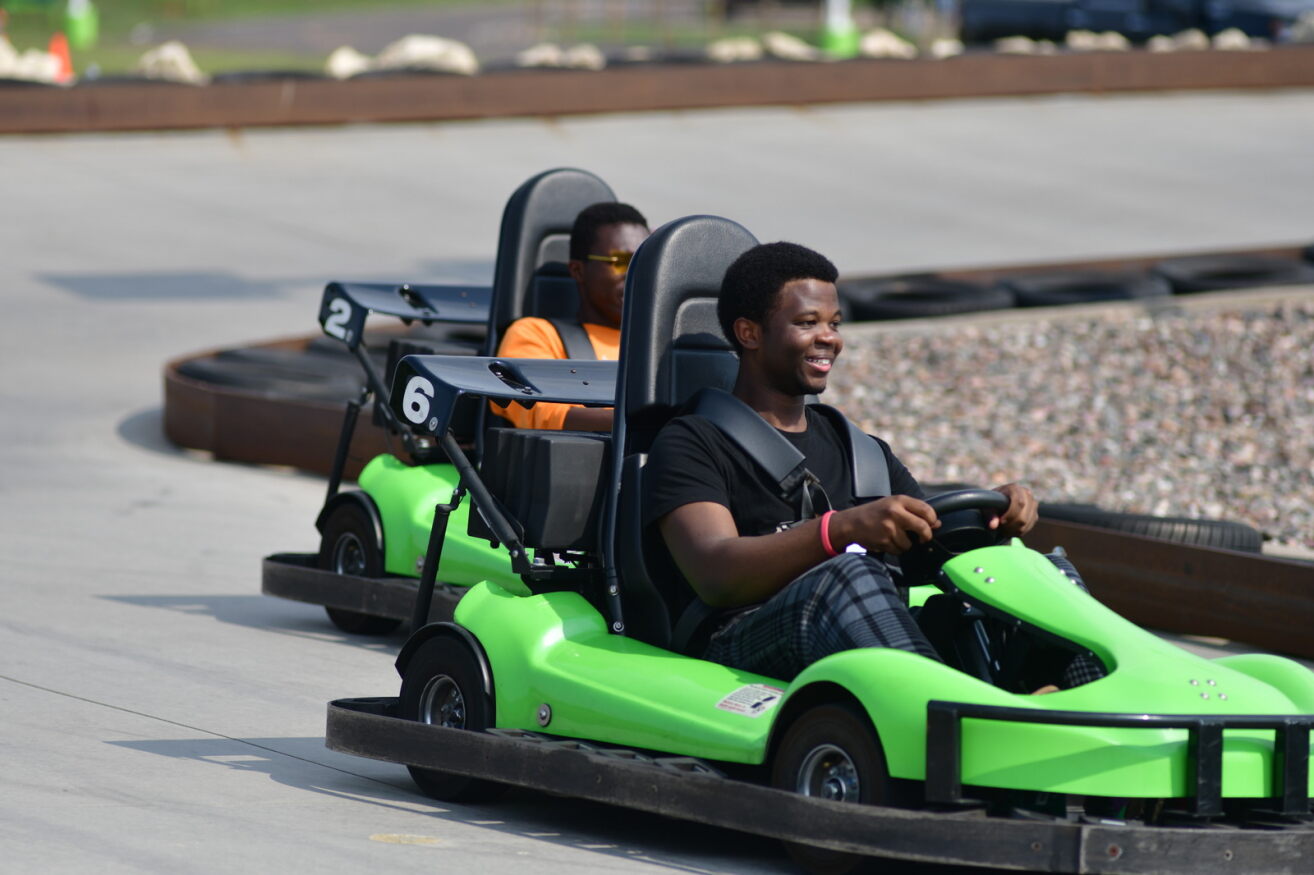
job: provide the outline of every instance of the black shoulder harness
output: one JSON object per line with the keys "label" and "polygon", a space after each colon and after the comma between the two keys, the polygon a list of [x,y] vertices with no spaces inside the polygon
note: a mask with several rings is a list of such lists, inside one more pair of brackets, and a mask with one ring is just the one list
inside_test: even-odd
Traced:
{"label": "black shoulder harness", "polygon": [[[715,388],[704,388],[695,399],[693,413],[708,420],[757,463],[777,484],[781,497],[788,500],[806,483],[817,483],[816,478],[807,470],[803,454],[749,407],[730,393]],[[865,500],[890,495],[891,483],[888,462],[879,445],[832,407],[818,404],[810,406],[832,422],[849,450],[855,500]]]}
{"label": "black shoulder harness", "polygon": [[547,321],[553,325],[561,339],[565,349],[567,358],[577,360],[598,360],[586,330],[578,320],[559,318],[548,318]]}

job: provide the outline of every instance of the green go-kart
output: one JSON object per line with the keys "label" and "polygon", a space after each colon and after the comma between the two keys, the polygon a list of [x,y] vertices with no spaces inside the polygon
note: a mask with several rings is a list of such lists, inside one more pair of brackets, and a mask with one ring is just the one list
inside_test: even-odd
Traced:
{"label": "green go-kart", "polygon": [[[1001,507],[999,494],[976,489],[932,498],[943,522],[935,540],[904,564],[916,605],[933,593],[964,609],[943,663],[898,650],[862,649],[826,656],[786,683],[683,654],[686,637],[654,582],[639,513],[644,453],[663,420],[704,386],[727,385],[736,363],[715,322],[715,291],[727,264],[756,241],[727,219],[692,217],[660,227],[635,254],[627,282],[621,362],[613,364],[416,356],[399,363],[392,398],[393,411],[450,450],[458,445],[454,414],[465,398],[617,404],[612,438],[594,437],[592,480],[564,492],[559,470],[588,454],[578,436],[506,431],[477,467],[460,457],[458,499],[468,491],[491,538],[506,546],[516,575],[471,585],[450,620],[418,627],[398,655],[399,696],[331,702],[326,740],[333,749],[406,764],[424,792],[449,801],[488,798],[509,784],[589,798],[782,838],[805,868],[840,872],[864,855],[1068,872],[1305,871],[1314,848],[1310,811],[1310,730],[1314,722],[1314,673],[1288,659],[1258,654],[1207,660],[1180,649],[1116,616],[1019,540],[997,545],[981,511]],[[1044,696],[1026,695],[1026,653],[1052,647],[1095,657],[1108,672],[1100,680]],[[558,455],[532,452],[525,441],[570,446]],[[449,519],[436,521],[432,542],[441,551]]]}
{"label": "green go-kart", "polygon": [[[579,305],[575,286],[565,269],[570,230],[578,211],[593,203],[616,200],[612,191],[600,178],[581,170],[565,168],[542,172],[518,187],[504,207],[493,286],[404,285],[334,282],[327,285],[320,303],[319,322],[326,337],[344,345],[361,365],[366,381],[362,398],[347,405],[324,504],[315,522],[321,538],[317,553],[279,553],[264,558],[261,590],[266,594],[324,606],[332,622],[344,631],[361,634],[385,634],[410,619],[418,629],[430,616],[447,617],[467,586],[482,580],[517,580],[506,552],[467,534],[467,508],[449,501],[459,476],[443,448],[388,407],[387,376],[401,355],[454,351],[441,332],[452,327],[483,330],[482,351],[491,355],[504,328],[520,316],[571,317]],[[340,489],[359,415],[372,394],[376,419],[394,439],[398,451],[373,457],[359,472],[356,489]],[[434,595],[418,606],[416,596],[435,516],[453,513]],[[469,437],[459,450],[476,458],[482,452],[483,413],[471,404],[459,411]],[[367,339],[366,323],[370,313],[393,317],[411,328],[408,334],[381,333]],[[370,350],[387,339],[388,357],[381,363]]]}

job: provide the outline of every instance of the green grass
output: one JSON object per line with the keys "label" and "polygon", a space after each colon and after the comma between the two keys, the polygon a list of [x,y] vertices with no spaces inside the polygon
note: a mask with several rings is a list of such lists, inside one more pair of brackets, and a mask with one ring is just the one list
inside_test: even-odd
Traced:
{"label": "green grass", "polygon": [[[105,74],[130,72],[150,45],[134,44],[129,37],[138,24],[164,24],[190,20],[209,20],[294,15],[311,16],[329,11],[379,9],[384,7],[468,5],[472,0],[388,0],[387,4],[365,0],[100,0],[96,5],[99,15],[99,42],[89,50],[72,52],[74,66],[79,75],[93,64]],[[0,0],[0,7],[8,11],[8,38],[19,51],[31,48],[45,49],[53,32],[63,29],[64,0]],[[259,69],[322,70],[326,57],[292,52],[248,52],[237,50],[214,50],[192,49],[193,59],[207,73]]]}

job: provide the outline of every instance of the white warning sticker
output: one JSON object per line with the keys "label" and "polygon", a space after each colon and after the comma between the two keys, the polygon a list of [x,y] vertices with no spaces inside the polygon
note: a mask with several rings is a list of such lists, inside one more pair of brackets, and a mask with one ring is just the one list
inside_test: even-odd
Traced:
{"label": "white warning sticker", "polygon": [[715,706],[719,709],[752,717],[758,717],[769,711],[780,699],[783,693],[782,689],[762,684],[755,684],[738,688],[726,696]]}

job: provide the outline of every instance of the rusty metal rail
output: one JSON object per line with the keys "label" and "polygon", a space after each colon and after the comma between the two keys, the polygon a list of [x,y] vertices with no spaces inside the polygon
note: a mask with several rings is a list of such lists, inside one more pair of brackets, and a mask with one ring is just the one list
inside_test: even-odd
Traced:
{"label": "rusty metal rail", "polygon": [[416,74],[341,81],[287,78],[197,86],[151,82],[52,87],[0,87],[0,134],[431,121],[519,116],[544,116],[700,108],[897,100],[919,100],[1049,94],[1224,89],[1270,89],[1314,86],[1314,46],[1288,46],[1253,52],[1093,53],[1026,56],[974,53],[946,60],[856,60],[831,63],[763,62],[728,65],[698,64],[629,66],[596,72],[531,70],[491,72],[472,77]]}

